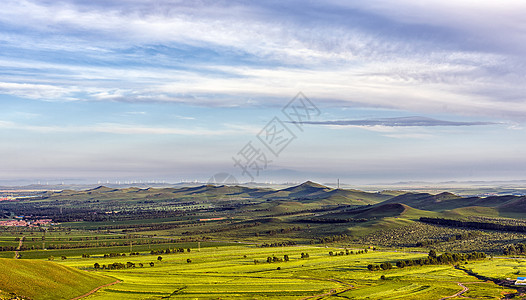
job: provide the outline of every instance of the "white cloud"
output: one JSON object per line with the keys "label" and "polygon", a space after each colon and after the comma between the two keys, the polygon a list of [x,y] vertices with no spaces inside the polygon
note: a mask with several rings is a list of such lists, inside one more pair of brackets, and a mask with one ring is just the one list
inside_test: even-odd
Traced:
{"label": "white cloud", "polygon": [[4,82],[0,82],[0,93],[13,95],[21,97],[37,99],[69,99],[72,93],[80,91],[77,87],[70,87],[66,88],[58,86],[46,84],[17,83]]}
{"label": "white cloud", "polygon": [[170,135],[203,136],[224,136],[251,135],[255,132],[252,126],[238,126],[225,124],[224,129],[190,128],[162,127],[145,126],[141,125],[114,123],[98,123],[93,125],[77,126],[38,125],[33,125],[19,124],[8,121],[0,121],[0,129],[20,130],[44,133],[104,133],[130,135]]}

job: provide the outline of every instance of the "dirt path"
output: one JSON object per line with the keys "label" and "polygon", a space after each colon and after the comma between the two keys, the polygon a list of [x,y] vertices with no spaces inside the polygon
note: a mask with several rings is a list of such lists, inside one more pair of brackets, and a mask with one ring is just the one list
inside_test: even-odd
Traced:
{"label": "dirt path", "polygon": [[96,292],[102,288],[104,288],[121,282],[122,281],[118,280],[117,281],[100,286],[83,295],[70,299],[73,300],[77,300],[88,296],[91,295]]}
{"label": "dirt path", "polygon": [[20,258],[19,252],[23,244],[23,242],[25,237],[21,237],[19,241],[19,244],[15,251],[14,259],[15,258],[16,259]]}
{"label": "dirt path", "polygon": [[469,288],[468,288],[464,285],[462,283],[458,282],[457,284],[463,288],[463,290],[456,293],[456,294],[449,296],[441,298],[440,300],[444,300],[445,299],[457,297],[461,295],[469,290]]}
{"label": "dirt path", "polygon": [[300,300],[314,299],[318,299],[335,294],[344,292],[353,288],[354,288],[354,286],[350,284],[334,279],[323,279],[326,280],[336,282],[344,285],[348,287],[346,289],[340,290],[332,289],[327,293],[311,296],[303,298]]}

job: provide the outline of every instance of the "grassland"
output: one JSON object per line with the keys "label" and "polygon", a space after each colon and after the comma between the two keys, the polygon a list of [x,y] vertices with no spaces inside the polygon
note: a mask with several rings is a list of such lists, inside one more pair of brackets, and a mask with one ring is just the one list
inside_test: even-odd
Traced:
{"label": "grassland", "polygon": [[27,297],[31,299],[70,299],[84,294],[99,286],[115,281],[115,279],[100,273],[84,272],[67,266],[45,261],[31,260],[0,259],[0,286],[4,297],[9,299],[15,296]]}

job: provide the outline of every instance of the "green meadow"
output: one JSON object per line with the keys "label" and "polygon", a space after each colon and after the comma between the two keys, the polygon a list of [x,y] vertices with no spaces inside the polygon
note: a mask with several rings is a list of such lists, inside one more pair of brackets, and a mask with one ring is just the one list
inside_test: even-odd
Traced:
{"label": "green meadow", "polygon": [[[500,299],[504,294],[516,292],[514,290],[503,288],[491,282],[481,281],[450,265],[437,265],[417,266],[381,271],[368,271],[367,265],[389,261],[394,264],[397,260],[421,258],[427,257],[426,253],[412,253],[376,250],[370,250],[366,253],[354,254],[362,249],[351,249],[353,254],[337,256],[329,256],[330,251],[339,252],[344,249],[308,246],[263,248],[247,245],[223,246],[193,249],[189,252],[174,254],[152,255],[144,253],[142,255],[113,258],[88,258],[74,257],[58,262],[62,265],[83,269],[91,273],[106,275],[121,280],[121,283],[105,288],[92,295],[88,299],[292,299],[304,299],[311,297],[318,299],[327,297],[346,299],[438,299],[452,295],[462,290],[458,283],[470,284],[468,293],[481,299]],[[516,266],[525,272],[526,268],[512,260],[495,259],[491,260],[469,262],[468,266],[488,275],[496,275],[491,266],[497,264],[503,266],[498,274],[512,276]],[[104,265],[132,262],[136,266],[118,270],[94,270],[94,264]],[[289,261],[267,263],[267,257],[283,258],[287,254]],[[301,253],[309,253],[309,258],[301,258]],[[153,268],[149,263],[154,262]]]}

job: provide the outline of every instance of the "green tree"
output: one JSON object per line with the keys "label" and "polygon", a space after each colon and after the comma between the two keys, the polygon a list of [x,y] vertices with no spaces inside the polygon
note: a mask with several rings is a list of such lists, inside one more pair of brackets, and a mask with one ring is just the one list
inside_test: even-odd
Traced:
{"label": "green tree", "polygon": [[431,258],[436,258],[437,256],[436,251],[432,249],[429,251],[428,257]]}

